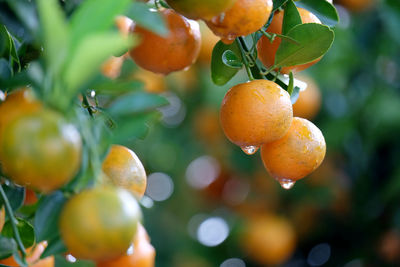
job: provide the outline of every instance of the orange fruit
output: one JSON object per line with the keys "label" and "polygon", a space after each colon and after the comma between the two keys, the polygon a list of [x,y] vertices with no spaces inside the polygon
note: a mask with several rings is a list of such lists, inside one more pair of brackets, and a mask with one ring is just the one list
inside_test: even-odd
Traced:
{"label": "orange fruit", "polygon": [[224,43],[229,44],[233,42],[236,37],[248,35],[260,29],[267,21],[272,10],[273,4],[272,0],[237,0],[231,8],[207,21],[206,22],[209,27],[214,33],[215,35],[219,36]]}
{"label": "orange fruit", "polygon": [[[258,54],[259,58],[264,65],[268,68],[272,67],[275,62],[275,56],[281,42],[281,37],[275,37],[274,41],[271,43],[270,39],[263,35],[257,44]],[[266,31],[270,33],[281,34],[282,32],[282,24],[284,15],[284,11],[276,11],[270,24]],[[317,63],[321,59],[317,59],[311,62],[299,65],[283,67],[280,72],[286,74],[293,72],[298,72],[303,70]],[[317,23],[321,24],[321,22],[315,15],[308,11],[302,8],[298,8],[301,18],[303,23]]]}
{"label": "orange fruit", "polygon": [[124,56],[118,57],[111,56],[107,61],[102,64],[101,69],[101,73],[105,76],[109,78],[113,79],[117,78],[120,74],[122,66],[124,61]]}
{"label": "orange fruit", "polygon": [[1,140],[2,133],[6,127],[8,123],[12,122],[22,115],[24,115],[40,110],[42,107],[41,103],[36,99],[33,93],[29,88],[23,88],[18,90],[14,91],[10,94],[8,94],[5,101],[0,103],[0,138]]}
{"label": "orange fruit", "polygon": [[243,148],[248,147],[258,147],[263,144],[274,141],[284,136],[288,130],[292,122],[292,106],[289,94],[274,82],[267,80],[255,80],[245,83],[239,84],[231,88],[226,94],[222,102],[220,113],[220,119],[223,130],[228,139],[233,143]]}
{"label": "orange fruit", "polygon": [[144,90],[150,93],[161,93],[165,92],[167,88],[165,78],[165,76],[160,74],[153,73],[153,72],[142,69],[138,69],[132,76],[133,79],[143,82],[144,86]]}
{"label": "orange fruit", "polygon": [[148,235],[146,231],[142,225],[138,222],[138,228],[136,236],[133,242],[133,253],[122,256],[113,260],[101,262],[97,262],[97,267],[118,267],[122,266],[127,267],[154,267],[155,263],[155,251],[154,247],[150,244],[150,240]]}
{"label": "orange fruit", "polygon": [[140,208],[136,200],[129,191],[120,188],[108,187],[97,187],[99,188],[88,189],[75,195],[67,202],[62,211],[60,216],[59,227],[62,238],[69,252],[76,258],[102,261],[112,259],[121,256],[126,252],[133,240],[137,230],[137,224],[141,217],[141,213]]}
{"label": "orange fruit", "polygon": [[312,78],[307,76],[297,76],[298,79],[307,83],[307,87],[305,91],[301,91],[298,98],[296,102],[293,106],[293,112],[294,116],[304,118],[311,120],[316,116],[320,109],[321,103],[321,94],[318,86]]}
{"label": "orange fruit", "polygon": [[43,193],[49,193],[59,188],[71,180],[75,175],[79,169],[81,156],[82,144],[80,134],[75,126],[65,121],[61,115],[53,111],[44,108],[34,113],[22,116],[8,124],[0,141],[0,156],[4,173],[8,175],[13,182],[30,188]]}
{"label": "orange fruit", "polygon": [[245,229],[241,237],[241,243],[244,251],[247,253],[250,258],[264,266],[268,265],[279,265],[287,261],[294,251],[296,244],[296,236],[293,227],[287,219],[273,215],[267,215],[260,217],[262,216],[251,218],[247,223]]}
{"label": "orange fruit", "polygon": [[163,74],[168,74],[171,72],[185,69],[195,62],[199,54],[201,41],[199,26],[197,22],[187,19],[170,9],[160,11],[168,26],[169,30],[168,36],[163,37],[153,33],[137,25],[134,26],[132,32],[136,34],[141,38],[141,42],[129,52],[131,57],[140,67],[153,72]]}
{"label": "orange fruit", "polygon": [[320,130],[312,123],[305,119],[294,117],[289,130],[284,137],[276,141],[264,144],[261,148],[261,154],[264,165],[272,177],[280,181],[284,187],[290,185],[282,183],[291,183],[306,176],[315,170],[322,162],[324,158],[326,150],[326,146],[324,138]]}
{"label": "orange fruit", "polygon": [[218,15],[233,6],[233,5],[236,0],[201,0],[203,1],[195,0],[166,0],[169,6],[176,10],[179,13],[190,19],[210,19],[213,17]]}
{"label": "orange fruit", "polygon": [[34,191],[28,188],[26,188],[25,191],[25,196],[24,205],[31,205],[35,204],[38,200],[38,199]]}
{"label": "orange fruit", "polygon": [[219,40],[220,38],[213,33],[206,25],[203,21],[199,21],[201,36],[201,46],[198,61],[209,64],[211,61],[213,48]]}
{"label": "orange fruit", "polygon": [[115,20],[116,25],[122,35],[127,36],[128,36],[131,30],[131,27],[133,27],[133,21],[129,18],[125,16],[117,16]]}
{"label": "orange fruit", "polygon": [[0,210],[0,234],[2,230],[5,222],[5,209],[3,205]]}
{"label": "orange fruit", "polygon": [[128,148],[123,146],[117,145],[112,145],[109,152],[102,164],[102,169],[105,175],[105,182],[125,189],[129,191],[135,195],[139,200],[144,194],[146,189],[147,179],[146,173],[144,168],[140,160],[134,152]]}
{"label": "orange fruit", "polygon": [[[54,257],[52,256],[47,257],[43,259],[40,259],[40,257],[44,251],[47,246],[47,242],[43,241],[35,245],[30,248],[26,249],[26,260],[29,266],[30,267],[53,267],[54,265]],[[0,264],[11,266],[15,267],[20,266],[15,260],[13,256],[10,257],[5,259],[0,260]]]}
{"label": "orange fruit", "polygon": [[366,10],[372,7],[376,4],[376,0],[338,0],[337,3],[342,5],[348,9],[353,12],[361,12]]}

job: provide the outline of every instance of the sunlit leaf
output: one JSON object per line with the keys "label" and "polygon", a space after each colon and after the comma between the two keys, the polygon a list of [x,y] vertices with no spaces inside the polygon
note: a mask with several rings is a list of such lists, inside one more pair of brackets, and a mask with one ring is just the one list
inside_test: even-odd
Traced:
{"label": "sunlit leaf", "polygon": [[235,68],[231,68],[224,64],[222,57],[225,51],[230,50],[241,58],[241,53],[236,41],[229,45],[224,44],[223,42],[219,41],[214,47],[212,54],[211,67],[211,74],[213,82],[217,85],[221,86],[227,83],[230,79],[234,77],[239,70],[239,69]]}

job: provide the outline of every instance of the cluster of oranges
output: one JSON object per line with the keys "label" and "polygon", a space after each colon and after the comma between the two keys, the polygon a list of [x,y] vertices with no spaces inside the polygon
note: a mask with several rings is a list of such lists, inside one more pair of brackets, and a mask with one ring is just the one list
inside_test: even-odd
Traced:
{"label": "cluster of oranges", "polygon": [[[95,187],[83,190],[69,199],[61,211],[59,226],[61,236],[70,254],[79,259],[89,259],[98,262],[99,266],[118,266],[119,262],[131,263],[124,266],[154,266],[155,249],[150,245],[148,235],[140,223],[141,213],[138,201],[144,194],[147,182],[147,177],[142,163],[133,151],[123,146],[113,145],[103,162],[101,173]],[[75,125],[69,122],[59,113],[47,107],[37,99],[30,88],[24,88],[15,91],[8,95],[5,101],[0,104],[0,161],[2,172],[17,185],[25,186],[32,196],[32,190],[38,193],[49,194],[63,187],[75,177],[80,167],[82,150],[82,141],[80,133]],[[27,262],[33,266],[54,266],[54,258],[38,260],[47,243],[40,243],[27,250]],[[0,262],[12,266],[18,266],[12,257]],[[1,209],[0,223],[2,227],[4,221],[4,208]],[[28,192],[26,204],[30,204],[36,200],[29,200]]]}

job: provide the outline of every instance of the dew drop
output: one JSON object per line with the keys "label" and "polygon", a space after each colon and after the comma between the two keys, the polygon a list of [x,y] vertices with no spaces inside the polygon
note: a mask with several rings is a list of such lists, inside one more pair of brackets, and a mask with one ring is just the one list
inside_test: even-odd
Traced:
{"label": "dew drop", "polygon": [[277,179],[280,184],[282,187],[283,188],[287,190],[291,189],[294,185],[295,183],[296,182],[290,179],[282,178],[281,179]]}
{"label": "dew drop", "polygon": [[259,147],[255,146],[243,146],[245,147],[241,147],[241,148],[245,154],[246,153],[248,155],[252,155],[256,153],[258,151]]}

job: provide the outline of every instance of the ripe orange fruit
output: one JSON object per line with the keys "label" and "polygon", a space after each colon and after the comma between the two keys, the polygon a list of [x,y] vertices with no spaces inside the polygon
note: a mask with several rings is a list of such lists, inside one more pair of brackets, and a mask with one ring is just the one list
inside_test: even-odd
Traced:
{"label": "ripe orange fruit", "polygon": [[24,205],[31,205],[35,204],[38,200],[38,199],[34,191],[28,188],[26,188],[25,191],[25,196]]}
{"label": "ripe orange fruit", "polygon": [[162,93],[166,91],[167,87],[165,77],[164,75],[154,73],[140,68],[132,75],[132,78],[136,80],[141,81],[144,85],[144,90],[150,93]]}
{"label": "ripe orange fruit", "polygon": [[22,88],[13,92],[7,96],[6,100],[0,104],[0,141],[1,139],[2,133],[6,127],[8,123],[12,122],[22,115],[24,115],[40,110],[42,107],[41,103],[36,99],[32,91],[26,88]]}
{"label": "ripe orange fruit", "polygon": [[241,243],[244,250],[250,258],[264,266],[267,265],[279,265],[287,261],[294,251],[296,244],[296,238],[294,229],[287,219],[273,215],[266,215],[266,216],[250,218],[241,237]]}
{"label": "ripe orange fruit", "polygon": [[0,210],[0,234],[2,230],[5,222],[5,209],[3,205]]}
{"label": "ripe orange fruit", "polygon": [[216,16],[230,8],[236,0],[204,0],[200,1],[196,0],[166,0],[169,6],[171,7],[181,14],[188,18],[193,19],[210,19],[215,16]]}
{"label": "ripe orange fruit", "polygon": [[[27,249],[26,250],[26,255],[27,253],[26,260],[27,262],[30,267],[54,267],[54,257],[52,256],[47,257],[43,259],[40,259],[40,257],[44,251],[47,246],[47,242],[43,241]],[[10,257],[5,259],[0,260],[0,264],[11,266],[15,267],[20,266],[15,260],[13,256]]]}
{"label": "ripe orange fruit", "polygon": [[296,102],[293,106],[293,112],[294,116],[304,118],[311,120],[316,116],[319,111],[321,104],[321,94],[318,86],[312,78],[307,76],[299,76],[295,77],[307,83],[307,87],[305,91],[301,91],[298,98]]}
{"label": "ripe orange fruit", "polygon": [[220,111],[220,119],[223,130],[228,139],[235,144],[243,148],[248,147],[258,147],[263,144],[274,141],[284,136],[288,130],[292,122],[292,105],[290,99],[289,94],[274,82],[266,80],[254,80],[246,83],[239,84],[231,88],[226,94],[223,100]]}
{"label": "ripe orange fruit", "polygon": [[113,260],[101,262],[97,262],[97,267],[118,267],[122,266],[127,267],[154,267],[155,261],[155,251],[154,247],[150,244],[150,240],[148,235],[146,231],[142,225],[138,222],[138,228],[136,236],[133,242],[133,253],[125,255]]}
{"label": "ripe orange fruit", "polygon": [[[275,56],[281,42],[281,37],[275,37],[274,41],[271,43],[270,39],[263,35],[257,44],[258,54],[259,58],[266,67],[269,68],[273,66],[275,62]],[[282,24],[284,15],[284,11],[276,11],[270,24],[266,31],[270,33],[281,34],[282,32]],[[287,74],[291,72],[298,72],[303,70],[311,66],[319,61],[321,59],[317,59],[311,62],[299,65],[284,67],[281,69],[281,73]],[[321,22],[315,15],[308,11],[302,8],[298,8],[301,18],[303,23],[317,23],[321,24]]]}
{"label": "ripe orange fruit", "polygon": [[272,10],[273,4],[272,0],[237,0],[233,6],[233,7],[205,22],[214,33],[215,35],[220,36],[222,41],[227,44],[232,43],[236,37],[248,35],[260,29],[267,21]]}
{"label": "ripe orange fruit", "polygon": [[286,189],[291,188],[289,184],[304,177],[314,171],[322,162],[324,158],[326,150],[326,146],[324,138],[320,130],[312,123],[305,119],[294,117],[289,130],[283,138],[273,142],[264,144],[261,148],[261,154],[264,165],[272,177],[278,180]]}
{"label": "ripe orange fruit", "polygon": [[140,160],[134,152],[128,148],[123,146],[117,145],[112,145],[109,152],[102,164],[102,169],[105,174],[106,183],[112,184],[130,191],[132,193],[139,199],[144,195],[147,183],[147,178],[145,170]]}
{"label": "ripe orange fruit", "polygon": [[133,27],[133,21],[129,18],[125,16],[117,16],[115,20],[116,25],[121,34],[125,36],[128,36],[131,30],[131,27]]}
{"label": "ripe orange fruit", "polygon": [[202,39],[201,46],[198,61],[200,61],[203,63],[209,64],[211,61],[213,48],[219,40],[220,38],[215,35],[206,25],[203,21],[199,21],[201,36],[201,41]]}
{"label": "ripe orange fruit", "polygon": [[167,74],[174,71],[185,69],[195,62],[199,54],[201,41],[199,26],[197,22],[189,20],[170,9],[160,11],[167,23],[169,30],[168,36],[163,37],[153,33],[137,25],[134,26],[132,32],[137,34],[141,37],[141,41],[139,45],[130,50],[130,55],[135,62],[141,67],[145,69],[156,73]]}
{"label": "ripe orange fruit", "polygon": [[137,224],[141,217],[141,213],[140,208],[135,198],[127,191],[123,189],[111,187],[100,187],[83,191],[73,196],[66,204],[61,212],[59,229],[63,240],[68,250],[74,257],[99,261],[109,260],[121,256],[126,252],[133,240],[137,229]]}
{"label": "ripe orange fruit", "polygon": [[53,111],[46,109],[42,109],[34,113],[22,116],[7,125],[2,137],[0,145],[0,153],[3,171],[16,183],[25,186],[43,193],[48,193],[61,187],[73,178],[79,169],[80,163],[82,144],[81,138],[79,133],[75,126],[65,121],[61,115]]}

